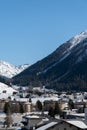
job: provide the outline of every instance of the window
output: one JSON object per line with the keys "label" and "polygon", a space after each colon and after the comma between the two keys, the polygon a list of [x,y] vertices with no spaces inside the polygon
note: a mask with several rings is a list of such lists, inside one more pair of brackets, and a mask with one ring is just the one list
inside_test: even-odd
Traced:
{"label": "window", "polygon": [[3,93],[6,93],[8,91],[4,90],[3,89]]}

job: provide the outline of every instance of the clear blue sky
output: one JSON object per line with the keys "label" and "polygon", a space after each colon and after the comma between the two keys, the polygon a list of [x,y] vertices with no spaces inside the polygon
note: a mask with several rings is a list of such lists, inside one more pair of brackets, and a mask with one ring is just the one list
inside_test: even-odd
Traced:
{"label": "clear blue sky", "polygon": [[68,40],[75,35],[87,29],[87,0],[1,0],[0,3],[0,60],[8,61],[12,64],[16,65],[25,64],[27,63],[32,64],[46,56],[56,49],[58,46]]}

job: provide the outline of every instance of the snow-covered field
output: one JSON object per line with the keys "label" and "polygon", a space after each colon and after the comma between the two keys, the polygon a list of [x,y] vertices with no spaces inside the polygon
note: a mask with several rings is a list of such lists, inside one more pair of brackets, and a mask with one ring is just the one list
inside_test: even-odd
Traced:
{"label": "snow-covered field", "polygon": [[5,99],[12,95],[13,93],[14,92],[18,92],[16,90],[11,87],[10,87],[7,85],[3,83],[0,83],[0,99]]}

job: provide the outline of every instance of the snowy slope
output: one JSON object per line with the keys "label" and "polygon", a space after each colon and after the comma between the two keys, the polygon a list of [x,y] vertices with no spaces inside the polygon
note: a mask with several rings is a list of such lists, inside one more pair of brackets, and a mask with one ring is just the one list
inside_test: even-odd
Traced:
{"label": "snowy slope", "polygon": [[9,63],[4,61],[0,61],[0,75],[5,76],[9,78],[10,78],[14,76],[19,73],[25,69],[29,66],[28,64],[24,65],[21,66],[21,65],[17,67],[18,66],[14,66],[10,64]]}
{"label": "snowy slope", "polygon": [[[49,70],[51,69],[59,63],[65,59],[70,55],[73,48],[82,42],[87,38],[87,30],[85,31],[84,31],[72,38],[67,42],[65,42],[70,44],[71,45],[67,48],[66,49],[64,52],[62,52],[60,60],[58,60],[58,61],[47,68],[42,72],[38,72],[40,73],[38,74],[45,73]],[[80,56],[77,61],[77,62],[82,60],[82,56]],[[78,53],[80,53],[79,51]],[[85,42],[85,44],[86,44],[86,43]],[[87,51],[86,52],[87,54]]]}
{"label": "snowy slope", "polygon": [[0,94],[4,92],[2,91],[6,91],[6,93],[11,93],[12,94],[14,92],[18,92],[16,90],[11,87],[9,87],[9,86],[5,84],[0,82]]}
{"label": "snowy slope", "polygon": [[[59,60],[62,61],[63,60],[70,55],[73,48],[84,41],[86,38],[87,40],[87,30],[84,31],[72,38],[67,42],[65,43],[70,43],[70,47],[65,49],[67,50],[65,51],[64,52],[63,54],[64,54],[62,58]],[[86,41],[85,44],[86,46]]]}
{"label": "snowy slope", "polygon": [[86,38],[87,38],[87,30],[86,30],[82,32],[71,39],[68,41],[72,43],[71,44],[70,48],[74,47],[75,46],[81,42]]}
{"label": "snowy slope", "polygon": [[16,90],[11,87],[10,87],[7,85],[0,82],[0,99],[4,98],[4,99],[9,97],[9,96],[13,95],[13,92],[18,92]]}

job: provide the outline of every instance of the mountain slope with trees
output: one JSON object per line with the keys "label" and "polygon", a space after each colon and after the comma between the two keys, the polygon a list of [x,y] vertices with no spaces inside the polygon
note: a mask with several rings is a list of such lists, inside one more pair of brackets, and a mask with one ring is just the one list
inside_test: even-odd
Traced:
{"label": "mountain slope with trees", "polygon": [[12,78],[12,83],[14,84],[26,86],[26,85],[34,87],[41,86],[45,85],[51,88],[53,88],[57,90],[80,90],[82,91],[87,90],[87,53],[87,31],[85,31],[77,35],[66,42],[59,47],[52,53],[43,59],[41,60],[29,67],[19,74]]}

